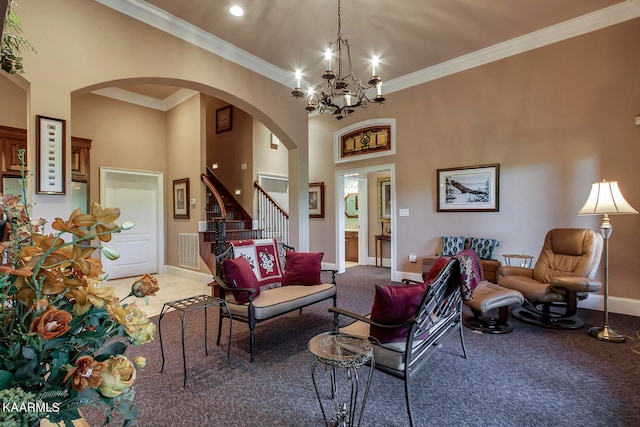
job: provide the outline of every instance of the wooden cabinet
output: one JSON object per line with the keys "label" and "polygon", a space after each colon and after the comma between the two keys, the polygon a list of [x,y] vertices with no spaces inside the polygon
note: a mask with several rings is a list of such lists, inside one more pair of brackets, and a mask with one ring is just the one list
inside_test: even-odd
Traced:
{"label": "wooden cabinet", "polygon": [[358,262],[358,231],[345,231],[345,260],[348,261]]}
{"label": "wooden cabinet", "polygon": [[12,176],[19,176],[21,167],[21,163],[18,157],[18,153],[20,149],[25,149],[25,165],[26,163],[27,133],[25,129],[12,128],[4,126],[0,126],[0,149],[2,157],[2,175],[6,174]]}
{"label": "wooden cabinet", "polygon": [[89,139],[74,137],[72,135],[71,162],[72,181],[88,182],[90,175],[90,158],[91,140]]}

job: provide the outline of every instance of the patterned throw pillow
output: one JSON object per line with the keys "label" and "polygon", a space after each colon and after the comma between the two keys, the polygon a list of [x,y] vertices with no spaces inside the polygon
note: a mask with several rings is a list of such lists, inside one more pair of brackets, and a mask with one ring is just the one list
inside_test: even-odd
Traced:
{"label": "patterned throw pillow", "polygon": [[447,257],[455,255],[464,250],[466,236],[442,236],[442,254],[440,255]]}
{"label": "patterned throw pillow", "polygon": [[493,259],[493,252],[495,247],[499,245],[499,241],[495,239],[471,237],[470,249],[477,253],[480,258],[487,260]]}

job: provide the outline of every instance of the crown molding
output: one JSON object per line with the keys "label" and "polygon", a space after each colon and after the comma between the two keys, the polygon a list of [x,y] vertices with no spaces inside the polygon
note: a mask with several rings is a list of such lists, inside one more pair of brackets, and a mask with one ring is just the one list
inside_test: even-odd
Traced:
{"label": "crown molding", "polygon": [[385,82],[385,93],[390,93],[408,88],[509,57],[578,36],[640,17],[640,0],[626,0],[625,2],[615,5],[512,39],[453,59]]}
{"label": "crown molding", "polygon": [[184,88],[179,90],[175,93],[163,100],[161,100],[122,89],[114,87],[108,87],[92,91],[91,93],[129,103],[165,112],[171,109],[185,101],[189,98],[199,93],[198,92]]}
{"label": "crown molding", "polygon": [[292,73],[284,70],[245,51],[228,42],[202,30],[142,0],[94,0],[97,2],[137,20],[226,59],[243,67],[256,72],[268,78],[286,86],[290,85],[292,80]]}
{"label": "crown molding", "polygon": [[[497,44],[385,82],[384,87],[387,94],[402,90],[440,78],[535,49],[640,17],[640,0],[627,0],[621,3]],[[292,73],[275,66],[156,7],[141,0],[94,0],[99,3],[217,55],[288,87],[292,82]]]}
{"label": "crown molding", "polygon": [[182,88],[163,100],[165,108],[165,112],[177,106],[193,96],[198,94],[199,92],[190,89]]}

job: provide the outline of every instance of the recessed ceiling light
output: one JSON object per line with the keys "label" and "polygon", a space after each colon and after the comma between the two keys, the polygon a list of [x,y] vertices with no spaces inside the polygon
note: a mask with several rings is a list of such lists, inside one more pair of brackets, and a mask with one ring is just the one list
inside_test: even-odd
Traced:
{"label": "recessed ceiling light", "polygon": [[229,9],[229,10],[232,15],[239,17],[244,15],[244,11],[241,6],[235,5]]}

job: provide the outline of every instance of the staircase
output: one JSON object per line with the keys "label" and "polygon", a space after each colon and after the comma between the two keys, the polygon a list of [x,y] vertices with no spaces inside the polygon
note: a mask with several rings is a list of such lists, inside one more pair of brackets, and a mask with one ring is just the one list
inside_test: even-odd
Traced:
{"label": "staircase", "polygon": [[262,238],[261,230],[252,230],[252,218],[235,199],[222,183],[215,176],[212,170],[207,167],[207,173],[200,176],[206,188],[205,210],[206,214],[206,230],[199,233],[200,241],[200,255],[211,271],[215,273],[215,256],[222,253],[226,249],[228,241]]}
{"label": "staircase", "polygon": [[215,274],[215,256],[224,252],[228,246],[227,241],[267,238],[279,238],[283,243],[288,244],[288,215],[268,194],[258,183],[253,182],[258,194],[258,203],[257,208],[259,217],[260,229],[253,229],[253,219],[236,200],[231,193],[217,178],[211,169],[207,167],[207,173],[200,176],[206,188],[206,230],[199,233],[200,255],[211,271]]}

